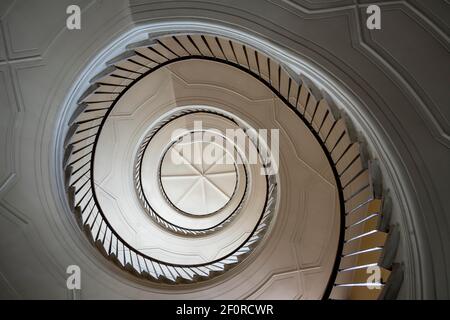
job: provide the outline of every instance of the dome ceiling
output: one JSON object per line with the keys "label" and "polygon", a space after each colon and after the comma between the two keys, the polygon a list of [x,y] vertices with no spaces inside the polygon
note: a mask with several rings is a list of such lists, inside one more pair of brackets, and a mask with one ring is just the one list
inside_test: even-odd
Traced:
{"label": "dome ceiling", "polygon": [[[228,204],[231,199],[234,195],[239,180],[241,184],[245,184],[245,177],[238,177],[238,172],[236,166],[236,162],[231,163],[223,161],[227,154],[223,147],[223,137],[216,138],[222,143],[216,144],[212,141],[202,141],[203,132],[197,139],[192,132],[192,140],[190,139],[189,143],[175,142],[166,152],[161,162],[159,178],[162,190],[169,202],[183,213],[195,215],[206,215],[213,214]],[[213,148],[217,155],[210,160],[204,151]],[[188,156],[183,154],[183,149],[192,150],[193,154]]]}

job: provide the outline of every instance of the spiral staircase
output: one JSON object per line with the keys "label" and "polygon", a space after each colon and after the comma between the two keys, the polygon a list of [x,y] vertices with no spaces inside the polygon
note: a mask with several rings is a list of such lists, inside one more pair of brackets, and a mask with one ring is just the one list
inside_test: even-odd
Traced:
{"label": "spiral staircase", "polygon": [[[240,119],[224,102],[217,104],[213,94],[202,96],[196,92],[195,98],[187,99],[173,87],[170,93],[162,93],[164,86],[175,87],[166,79],[168,70],[184,70],[177,75],[180,79],[203,68],[208,71],[196,77],[223,79],[236,83],[257,82],[279,100],[274,107],[296,119],[298,128],[285,129],[291,141],[310,138],[316,146],[304,152],[316,152],[318,162],[325,158],[328,168],[322,170],[334,184],[338,201],[335,225],[339,228],[333,250],[335,257],[327,271],[330,278],[323,289],[323,298],[363,297],[377,298],[385,294],[392,269],[396,272],[397,291],[401,269],[392,262],[398,240],[394,229],[390,224],[376,163],[368,158],[361,143],[345,116],[306,79],[265,54],[245,44],[215,35],[194,33],[165,35],[131,44],[124,51],[108,62],[103,71],[91,79],[91,85],[80,98],[68,124],[63,164],[68,200],[79,225],[90,241],[108,260],[138,277],[171,285],[195,283],[226,275],[227,271],[257,254],[278,215],[295,215],[297,211],[278,213],[278,192],[284,192],[295,199],[295,189],[303,187],[296,184],[279,190],[279,173],[265,173],[266,179],[257,173],[272,162],[261,154],[271,154],[258,149],[260,165],[231,165],[232,183],[221,175],[214,180],[228,189],[225,193],[213,183],[209,193],[185,177],[203,177],[203,169],[187,164],[183,169],[162,159],[179,137],[170,138],[170,133],[181,128],[194,135],[194,121],[201,121],[207,126],[223,132],[228,128],[248,126],[244,121],[252,121],[249,113],[255,111],[254,107],[247,110],[247,119]],[[126,207],[127,214],[141,216],[134,222],[138,225],[153,224],[152,228],[143,227],[148,238],[139,244],[129,236],[130,241],[118,231],[125,229],[117,217],[121,213],[107,211],[107,198],[99,196],[100,179],[95,175],[105,176],[105,166],[122,178],[116,183],[134,185],[134,190],[117,191],[114,198],[119,202],[129,202],[131,197],[138,198],[140,207]],[[224,233],[237,233],[242,240],[217,258],[208,260],[165,256],[143,248],[156,244],[163,246],[160,239],[171,242],[171,237],[182,238],[176,245],[186,248],[196,247],[219,251],[230,242],[224,242]],[[144,135],[131,130],[111,131],[111,118],[127,114],[127,126],[145,127],[147,131]],[[375,266],[382,268],[382,276],[378,281],[367,283],[368,269]],[[132,159],[120,157],[121,153],[134,154],[135,159],[123,175],[117,171]],[[130,108],[136,101],[147,101],[139,106],[143,111],[132,115]],[[179,206],[204,212],[188,216]],[[212,194],[214,190],[227,196],[223,204]],[[122,135],[122,144],[109,138],[115,134]],[[289,175],[294,166],[279,169]],[[246,135],[251,145],[259,138]],[[166,95],[167,101],[159,102],[157,95]],[[331,220],[333,215],[316,212]],[[219,173],[224,171],[223,165],[217,168]],[[206,209],[205,205],[214,206],[214,210]],[[203,238],[214,245],[208,247]],[[395,296],[395,288],[387,291]],[[130,148],[130,144],[137,143],[138,147]],[[261,106],[261,112],[271,112]],[[204,106],[207,101],[215,106]],[[178,199],[176,205],[169,199]],[[282,143],[280,153],[284,156]]]}
{"label": "spiral staircase", "polygon": [[[446,1],[375,1],[381,12],[381,29],[371,29],[366,26],[368,1],[272,0],[225,1],[143,0],[90,1],[48,0],[31,1],[3,0],[0,7],[0,299],[329,299],[448,299],[450,291],[449,204],[450,154],[448,92],[449,7]],[[67,29],[68,5],[80,6],[81,29]],[[80,270],[79,287],[69,286],[70,270]]]}

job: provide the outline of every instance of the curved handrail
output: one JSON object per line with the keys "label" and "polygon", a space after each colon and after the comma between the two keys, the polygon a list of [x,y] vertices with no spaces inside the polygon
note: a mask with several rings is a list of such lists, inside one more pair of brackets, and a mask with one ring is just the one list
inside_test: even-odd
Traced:
{"label": "curved handrail", "polygon": [[[373,182],[360,149],[360,144],[352,139],[346,123],[343,119],[336,118],[336,112],[325,99],[318,99],[311,91],[306,84],[293,77],[282,65],[259,52],[243,44],[209,35],[201,36],[178,35],[162,37],[145,45],[142,41],[138,46],[129,46],[130,50],[111,60],[111,67],[92,80],[96,82],[79,101],[83,103],[92,94],[104,95],[109,94],[116,95],[114,99],[98,100],[91,104],[109,104],[100,108],[88,109],[87,104],[81,104],[74,113],[73,120],[85,112],[100,112],[105,111],[104,115],[80,121],[69,129],[68,142],[77,132],[78,126],[93,121],[91,128],[81,129],[83,133],[93,129],[97,130],[95,134],[66,145],[64,164],[68,186],[73,175],[71,164],[80,161],[80,158],[68,163],[69,158],[83,149],[90,150],[81,158],[90,157],[90,168],[84,175],[90,172],[91,188],[94,192],[88,200],[87,205],[93,201],[97,204],[93,179],[93,160],[95,156],[95,148],[99,135],[107,117],[116,103],[131,85],[151,73],[171,63],[191,59],[200,59],[218,62],[230,65],[253,76],[266,86],[292,110],[306,125],[321,147],[331,167],[336,183],[340,205],[340,232],[336,258],[324,298],[328,298],[333,290],[347,284],[336,282],[339,274],[352,272],[361,266],[342,267],[342,261],[350,256],[358,256],[359,252],[344,253],[349,243],[356,239],[367,237],[367,233],[355,233],[353,238],[347,238],[350,229],[363,224],[365,218],[351,222],[356,213],[377,199],[372,188]],[[258,240],[252,235],[245,241],[245,246],[238,248],[235,254],[239,254],[228,260],[213,262],[220,265],[208,265],[207,270],[201,269],[204,265],[199,265],[195,271],[185,269],[187,266],[168,266],[160,274],[174,281],[181,273],[190,275],[188,279],[193,280],[195,276],[207,276],[210,271],[223,271],[228,262],[230,266],[238,262],[238,256],[244,257]],[[112,229],[106,220],[102,219],[96,236],[92,237],[92,231],[86,232],[102,251],[107,230],[100,245],[98,236],[103,227],[103,222]],[[74,203],[73,207],[82,226],[88,226],[93,209],[83,222],[83,210]],[[141,274],[150,270],[146,259],[151,262],[150,257],[143,257],[146,268],[141,268],[139,261],[140,257],[136,257]],[[87,140],[95,136],[95,141],[73,151],[74,145]],[[103,92],[98,90],[102,85],[117,88],[122,91]],[[118,65],[124,60],[139,67],[133,70]],[[257,229],[270,215],[263,214],[260,222],[255,228],[255,232],[265,230],[266,228]],[[108,252],[104,252],[105,256],[117,258],[118,249],[111,255],[111,243]],[[109,75],[118,81],[104,82],[100,81]],[[69,197],[75,199],[73,184],[69,188]],[[153,278],[159,278],[155,268],[163,266],[153,266]],[[373,214],[376,219],[382,218],[380,212]],[[139,48],[150,49],[150,53],[145,53]],[[124,242],[119,235],[115,235],[117,241]],[[123,266],[128,266],[124,255]],[[88,163],[76,169],[77,173]],[[143,68],[147,68],[147,72],[139,72]],[[83,182],[82,189],[89,182]],[[94,122],[101,119],[100,125]],[[383,231],[376,227],[375,232]],[[79,202],[83,201],[86,193]],[[131,254],[129,259],[133,262]],[[265,211],[270,214],[270,209]]]}

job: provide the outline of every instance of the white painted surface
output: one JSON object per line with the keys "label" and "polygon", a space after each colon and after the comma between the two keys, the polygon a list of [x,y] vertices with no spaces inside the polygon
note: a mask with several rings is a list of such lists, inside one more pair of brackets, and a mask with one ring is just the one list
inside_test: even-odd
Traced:
{"label": "white painted surface", "polygon": [[[331,2],[298,0],[250,1],[228,4],[218,2],[187,4],[180,1],[169,8],[161,2],[149,2],[138,6],[141,1],[94,1],[76,1],[83,9],[83,24],[80,33],[64,29],[65,7],[75,1],[11,1],[0,3],[1,34],[0,39],[0,138],[0,222],[1,234],[0,284],[2,297],[17,298],[66,298],[64,269],[70,264],[80,264],[83,274],[81,298],[138,298],[165,297],[158,289],[151,290],[124,275],[117,275],[87,243],[67,211],[58,177],[60,173],[61,146],[56,146],[60,118],[68,113],[63,103],[81,71],[114,40],[137,24],[177,19],[194,22],[191,28],[209,29],[203,22],[215,21],[218,30],[246,38],[236,30],[248,32],[273,44],[270,48],[320,82],[329,90],[339,88],[344,95],[336,95],[371,145],[385,172],[385,182],[390,188],[396,204],[393,217],[402,227],[403,244],[399,259],[406,262],[406,276],[402,298],[448,298],[450,290],[448,271],[450,263],[448,199],[450,174],[448,167],[450,156],[449,149],[448,92],[449,73],[442,69],[448,62],[448,4],[444,1],[380,1],[382,13],[382,30],[371,32],[364,29],[364,4],[357,5],[352,1],[335,1]],[[209,297],[252,297],[249,292],[291,279],[289,290],[284,291],[287,298],[298,298],[296,287],[301,281],[298,275],[305,266],[303,259],[293,258],[293,252],[301,253],[301,249],[297,243],[294,249],[278,252],[295,261],[289,269],[271,261],[271,273],[264,280],[248,282],[235,291],[232,282],[222,284],[220,296],[212,286],[190,296],[198,298]],[[276,229],[273,237],[290,237],[281,229]],[[303,270],[304,277],[311,277],[315,269]],[[309,297],[311,289],[307,289],[302,297]],[[175,297],[187,297],[182,293],[174,293]],[[294,63],[294,57],[305,63]],[[281,54],[280,47],[290,54]],[[164,30],[160,25],[151,29]],[[306,265],[315,259],[308,257]],[[119,53],[123,46],[114,48]],[[186,23],[179,28],[187,29]]]}

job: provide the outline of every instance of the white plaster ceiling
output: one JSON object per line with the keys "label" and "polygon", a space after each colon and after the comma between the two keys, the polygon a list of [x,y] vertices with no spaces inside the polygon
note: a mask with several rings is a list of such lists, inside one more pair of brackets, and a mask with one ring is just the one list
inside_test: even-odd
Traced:
{"label": "white plaster ceiling", "polygon": [[[297,270],[296,276],[299,282],[296,296],[303,296],[304,286],[318,288],[310,297],[319,298],[327,283],[336,252],[339,215],[339,204],[333,176],[327,160],[320,147],[304,124],[268,89],[249,75],[230,66],[214,62],[192,60],[175,63],[148,76],[125,94],[115,107],[104,127],[96,155],[95,179],[99,190],[99,201],[114,228],[129,242],[144,252],[159,259],[175,262],[204,262],[218,257],[233,249],[253,226],[254,222],[242,218],[258,215],[259,210],[254,199],[231,224],[231,229],[199,239],[181,239],[168,237],[167,233],[151,225],[141,210],[135,198],[132,181],[124,182],[132,171],[135,145],[144,135],[153,119],[160,117],[173,108],[198,104],[211,106],[232,113],[248,122],[255,128],[271,128],[280,130],[280,185],[281,195],[279,208],[272,232],[264,246],[265,260],[264,264],[255,255],[253,263],[234,277],[260,282],[271,274],[273,270],[288,269]],[[233,291],[247,290],[248,281],[242,281]],[[242,225],[247,223],[249,229],[242,234]],[[144,169],[157,161],[150,159]],[[254,175],[253,184],[260,185],[256,179],[259,175]],[[314,270],[315,277],[307,276]],[[296,131],[288,131],[294,125]],[[254,271],[252,266],[258,267],[258,272]],[[208,121],[203,125],[208,128]]]}

